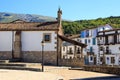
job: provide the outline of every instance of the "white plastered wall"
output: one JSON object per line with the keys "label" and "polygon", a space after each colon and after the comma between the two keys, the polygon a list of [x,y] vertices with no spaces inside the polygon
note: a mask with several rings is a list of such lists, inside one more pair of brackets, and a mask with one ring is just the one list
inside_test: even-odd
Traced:
{"label": "white plastered wall", "polygon": [[43,38],[43,34],[46,33],[52,34],[51,35],[51,42],[45,43],[44,50],[45,51],[55,51],[58,50],[54,48],[57,47],[57,44],[54,43],[57,42],[57,39],[54,38],[57,37],[57,34],[55,34],[55,31],[22,31],[21,37],[22,45],[22,51],[41,51],[42,49],[41,42]]}
{"label": "white plastered wall", "polygon": [[12,51],[12,31],[0,31],[0,51]]}

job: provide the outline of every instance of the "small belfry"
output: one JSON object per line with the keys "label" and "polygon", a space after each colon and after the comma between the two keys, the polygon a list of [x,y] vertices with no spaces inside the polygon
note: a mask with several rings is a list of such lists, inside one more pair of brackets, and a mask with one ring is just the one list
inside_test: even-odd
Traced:
{"label": "small belfry", "polygon": [[65,34],[63,33],[62,24],[62,10],[60,8],[59,6],[57,14],[57,18],[59,30],[59,34],[61,35]]}
{"label": "small belfry", "polygon": [[62,11],[59,6],[58,11],[58,18],[57,19],[60,24],[61,24],[62,18],[61,19],[62,13]]}

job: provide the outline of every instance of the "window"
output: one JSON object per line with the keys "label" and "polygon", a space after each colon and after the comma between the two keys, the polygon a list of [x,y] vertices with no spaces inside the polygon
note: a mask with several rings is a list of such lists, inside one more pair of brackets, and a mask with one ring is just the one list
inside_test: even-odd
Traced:
{"label": "window", "polygon": [[115,58],[113,57],[111,57],[111,63],[115,63]]}
{"label": "window", "polygon": [[87,44],[87,39],[85,39],[85,44]]}
{"label": "window", "polygon": [[73,54],[72,48],[69,48],[69,54]]}
{"label": "window", "polygon": [[90,57],[90,61],[93,61],[93,57],[91,55]]}
{"label": "window", "polygon": [[51,33],[44,33],[43,36],[44,41],[47,42],[51,42]]}
{"label": "window", "polygon": [[90,51],[92,54],[93,50],[93,47],[90,47]]}
{"label": "window", "polygon": [[109,47],[107,45],[106,50],[106,54],[109,54]]}
{"label": "window", "polygon": [[120,46],[119,49],[120,51]]}
{"label": "window", "polygon": [[89,30],[86,30],[86,37],[89,37]]}
{"label": "window", "polygon": [[96,38],[93,38],[92,43],[93,41],[93,45],[96,45]]}
{"label": "window", "polygon": [[80,48],[78,46],[77,53],[78,54],[80,54]]}
{"label": "window", "polygon": [[92,40],[88,39],[88,43],[92,42],[90,41]]}
{"label": "window", "polygon": [[100,61],[102,62],[103,61],[103,57],[100,57]]}
{"label": "window", "polygon": [[63,47],[63,51],[65,51],[65,47]]}

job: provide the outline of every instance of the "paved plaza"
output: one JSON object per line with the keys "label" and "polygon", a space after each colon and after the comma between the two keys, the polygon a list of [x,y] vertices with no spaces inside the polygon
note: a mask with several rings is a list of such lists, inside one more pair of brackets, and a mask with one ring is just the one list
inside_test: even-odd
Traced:
{"label": "paved plaza", "polygon": [[109,74],[98,73],[94,72],[90,72],[79,70],[69,70],[68,67],[61,67],[49,66],[45,66],[45,72],[38,72],[32,71],[16,70],[12,70],[0,69],[0,80],[118,80],[116,79],[120,80],[120,78],[116,77],[115,75]]}

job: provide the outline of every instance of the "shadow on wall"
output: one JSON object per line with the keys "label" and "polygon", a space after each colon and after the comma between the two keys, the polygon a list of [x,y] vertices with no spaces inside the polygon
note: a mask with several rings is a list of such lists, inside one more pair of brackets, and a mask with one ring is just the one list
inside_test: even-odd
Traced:
{"label": "shadow on wall", "polygon": [[95,77],[87,78],[75,79],[69,79],[72,80],[120,80],[120,76],[107,76],[103,77]]}

